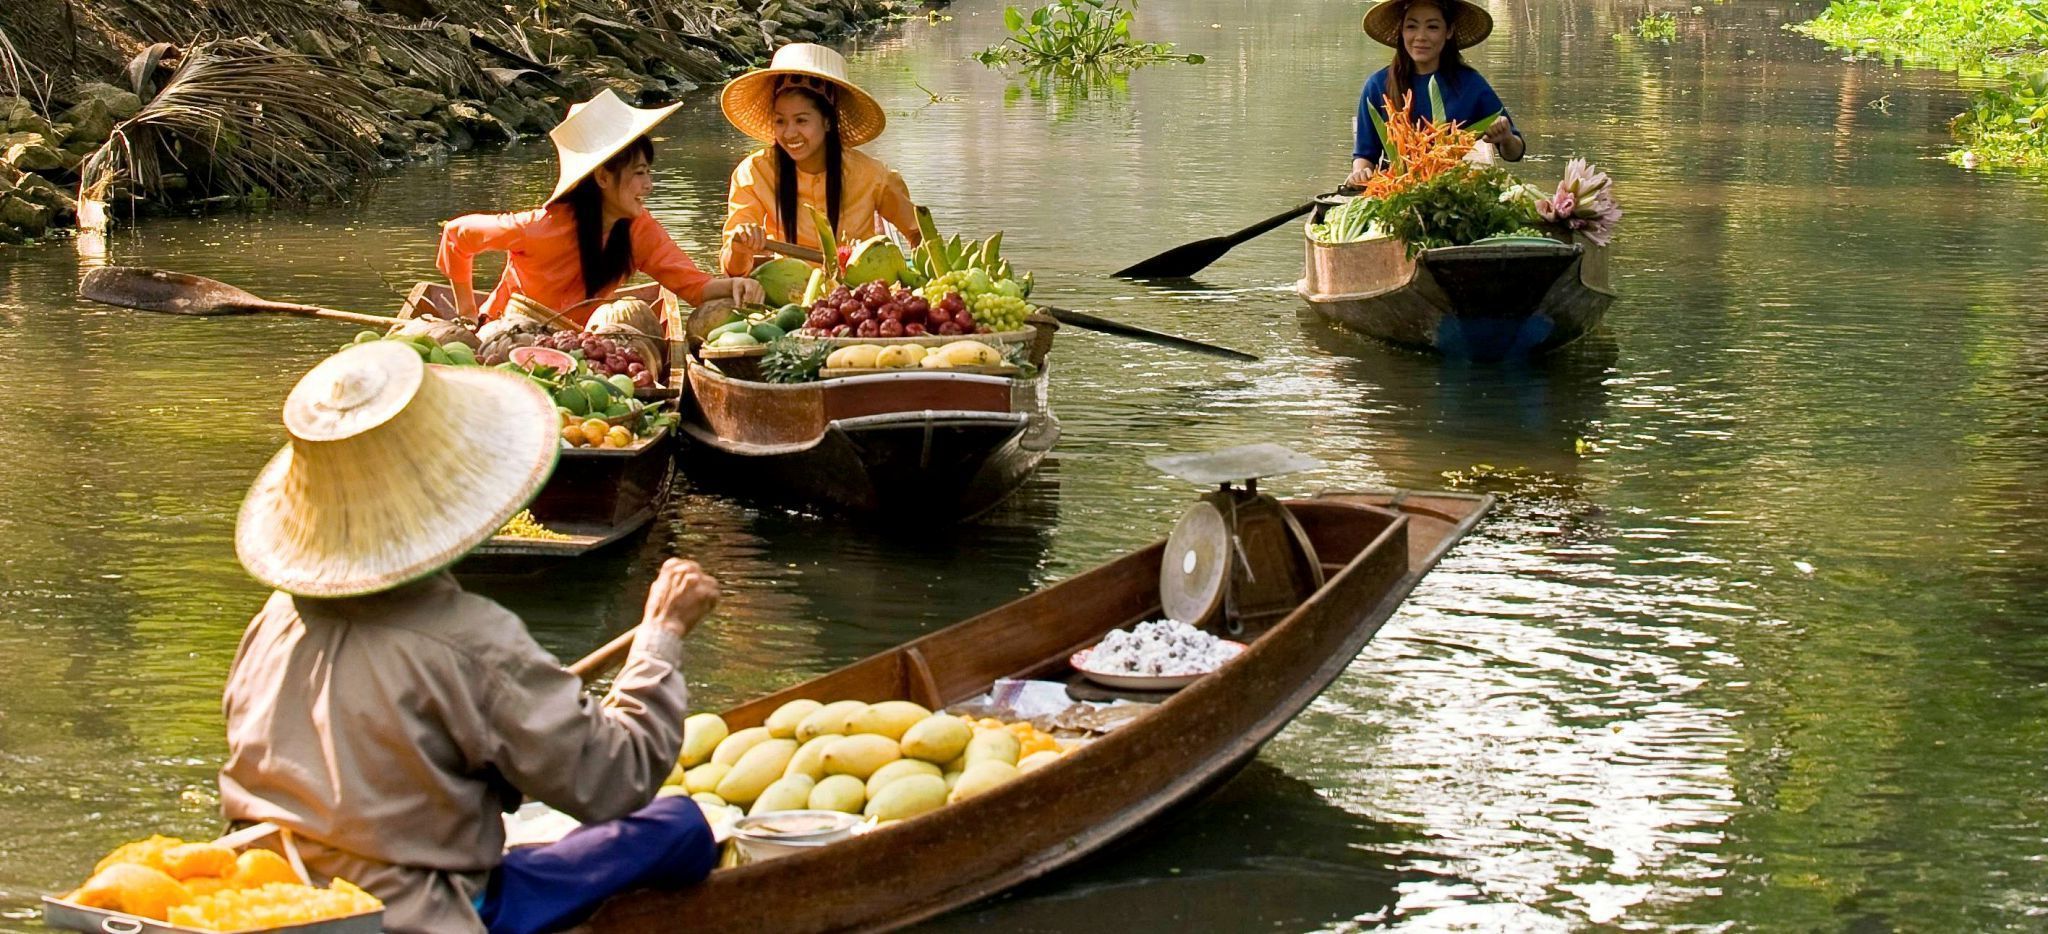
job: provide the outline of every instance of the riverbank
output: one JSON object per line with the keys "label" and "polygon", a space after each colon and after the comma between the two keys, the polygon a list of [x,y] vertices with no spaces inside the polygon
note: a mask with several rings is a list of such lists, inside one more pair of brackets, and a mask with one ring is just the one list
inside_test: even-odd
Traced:
{"label": "riverbank", "polygon": [[1857,53],[1871,53],[1913,65],[1944,68],[1963,74],[2002,75],[2002,84],[1975,93],[1970,108],[1953,118],[1949,126],[1958,146],[1948,157],[1962,166],[2048,167],[2048,7],[2005,0],[1838,0],[1814,19],[1795,28],[1822,41]]}
{"label": "riverbank", "polygon": [[[521,17],[481,0],[331,0],[319,3],[248,0],[209,4],[108,0],[84,8],[58,0],[20,0],[0,8],[0,243],[18,243],[59,234],[78,222],[81,175],[103,190],[115,220],[249,201],[309,202],[329,198],[389,165],[545,134],[573,103],[607,87],[640,104],[670,101],[764,60],[782,43],[836,40],[926,5],[918,0],[657,0],[629,5],[600,0],[546,0]],[[236,92],[237,72],[259,57],[276,74],[303,74],[322,91],[261,86],[247,97]],[[303,148],[240,144],[245,128],[249,135],[307,141]],[[204,86],[178,70],[210,55],[212,68]],[[181,99],[163,90],[181,80],[187,92]]]}

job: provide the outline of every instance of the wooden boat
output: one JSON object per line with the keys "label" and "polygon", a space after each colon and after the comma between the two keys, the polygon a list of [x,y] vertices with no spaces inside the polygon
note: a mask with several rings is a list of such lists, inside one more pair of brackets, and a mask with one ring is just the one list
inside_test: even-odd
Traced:
{"label": "wooden boat", "polygon": [[1542,354],[1569,344],[1597,326],[1615,297],[1608,284],[1606,248],[1579,236],[1572,242],[1515,237],[1513,241],[1427,249],[1410,259],[1403,241],[1389,237],[1340,244],[1320,243],[1305,233],[1305,274],[1296,290],[1313,309],[1336,323],[1392,343],[1464,359],[1495,360]]}
{"label": "wooden boat", "polygon": [[[925,815],[798,855],[716,871],[700,885],[676,892],[635,892],[612,900],[587,924],[587,930],[630,933],[673,930],[679,918],[704,929],[791,932],[864,931],[900,927],[994,894],[1081,858],[1131,830],[1223,783],[1342,673],[1428,570],[1479,520],[1492,498],[1460,494],[1387,492],[1333,495],[1288,503],[1326,567],[1326,583],[1299,607],[1248,640],[1249,650],[1116,730],[1015,781]],[[734,730],[761,724],[780,704],[797,698],[867,700],[907,698],[936,709],[979,696],[999,677],[1069,680],[1068,656],[1112,630],[1156,617],[1163,543],[1158,543],[961,623],[805,683],[740,705],[723,715]]]}
{"label": "wooden boat", "polygon": [[686,375],[689,399],[681,427],[684,465],[692,479],[759,497],[857,513],[903,510],[927,520],[970,519],[997,505],[1024,483],[1057,441],[1060,426],[1050,410],[1048,374],[1041,351],[1037,376],[1026,379],[925,369],[841,377],[807,383],[779,384],[737,379],[692,359]]}
{"label": "wooden boat", "polygon": [[[664,429],[642,445],[628,449],[564,448],[552,477],[528,507],[539,524],[570,537],[563,541],[495,536],[466,557],[457,567],[458,572],[491,573],[523,570],[539,563],[576,557],[621,541],[648,525],[664,506],[673,486],[675,433]],[[452,290],[444,283],[421,282],[409,294],[398,316],[405,319],[428,316],[453,319]],[[637,295],[652,302],[663,299],[658,284],[620,291],[622,295]]]}

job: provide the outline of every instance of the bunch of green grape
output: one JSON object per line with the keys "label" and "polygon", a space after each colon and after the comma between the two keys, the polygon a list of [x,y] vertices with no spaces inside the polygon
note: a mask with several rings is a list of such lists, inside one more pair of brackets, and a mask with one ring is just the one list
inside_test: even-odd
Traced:
{"label": "bunch of green grape", "polygon": [[994,291],[970,297],[967,301],[976,321],[994,332],[1010,332],[1024,329],[1026,316],[1031,308],[1022,298]]}
{"label": "bunch of green grape", "polygon": [[932,279],[917,290],[918,294],[931,304],[935,305],[942,301],[947,294],[955,292],[961,293],[964,299],[971,299],[972,295],[969,289],[969,274],[965,271],[954,271]]}

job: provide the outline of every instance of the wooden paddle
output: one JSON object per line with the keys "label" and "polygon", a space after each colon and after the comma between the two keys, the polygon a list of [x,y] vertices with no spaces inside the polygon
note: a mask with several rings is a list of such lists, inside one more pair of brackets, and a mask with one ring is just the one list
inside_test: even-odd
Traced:
{"label": "wooden paddle", "polygon": [[568,670],[577,675],[587,684],[595,680],[625,659],[632,645],[638,626],[619,635],[591,653],[568,666]]}
{"label": "wooden paddle", "polygon": [[335,310],[316,306],[270,301],[224,283],[199,276],[158,269],[116,266],[91,269],[81,280],[80,295],[86,299],[110,305],[148,311],[191,316],[217,316],[268,313],[323,318],[376,327],[389,327],[398,320],[392,317]]}
{"label": "wooden paddle", "polygon": [[[1174,335],[1147,329],[1076,311],[1033,303],[1035,307],[1054,318],[1059,323],[1177,349],[1239,361],[1255,362],[1261,359],[1254,355]],[[767,249],[785,256],[813,262],[820,262],[823,256],[818,250],[769,239],[766,243]]]}
{"label": "wooden paddle", "polygon": [[[1233,248],[1306,214],[1315,208],[1317,201],[1313,200],[1259,222],[1227,236],[1214,237],[1185,244],[1139,262],[1114,273],[1115,277],[1143,279],[1187,278],[1192,276],[1220,258]],[[1349,188],[1340,188],[1337,193],[1345,192]]]}

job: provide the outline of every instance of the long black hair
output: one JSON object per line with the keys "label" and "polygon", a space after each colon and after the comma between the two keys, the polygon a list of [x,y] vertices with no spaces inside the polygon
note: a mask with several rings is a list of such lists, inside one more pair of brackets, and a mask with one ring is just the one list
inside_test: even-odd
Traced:
{"label": "long black hair", "polygon": [[[779,91],[777,96],[790,93],[800,94],[810,101],[826,119],[825,148],[827,213],[832,230],[836,233],[840,212],[843,153],[838,112],[832,101],[820,92],[804,86],[789,86]],[[771,143],[777,166],[776,194],[783,235],[792,241],[796,240],[798,203],[798,183],[796,163],[780,145]]]}
{"label": "long black hair", "polygon": [[[1393,59],[1389,67],[1388,94],[1388,106],[1398,104],[1410,89],[1415,75],[1415,64],[1406,49],[1400,28],[1410,10],[1415,6],[1427,4],[1439,9],[1445,20],[1445,47],[1439,58],[1437,74],[1444,75],[1454,72],[1463,66],[1462,55],[1456,41],[1461,4],[1452,0],[1407,0],[1399,11]],[[1433,119],[1439,121],[1446,119],[1443,114],[1432,114]]]}
{"label": "long black hair", "polygon": [[[630,235],[631,219],[621,219],[615,222],[608,238],[603,224],[604,195],[593,174],[580,181],[565,197],[573,212],[582,277],[587,299],[624,280],[632,271],[633,248]],[[603,163],[602,169],[620,174],[630,167],[636,157],[652,163],[655,150],[650,140],[642,135]]]}

